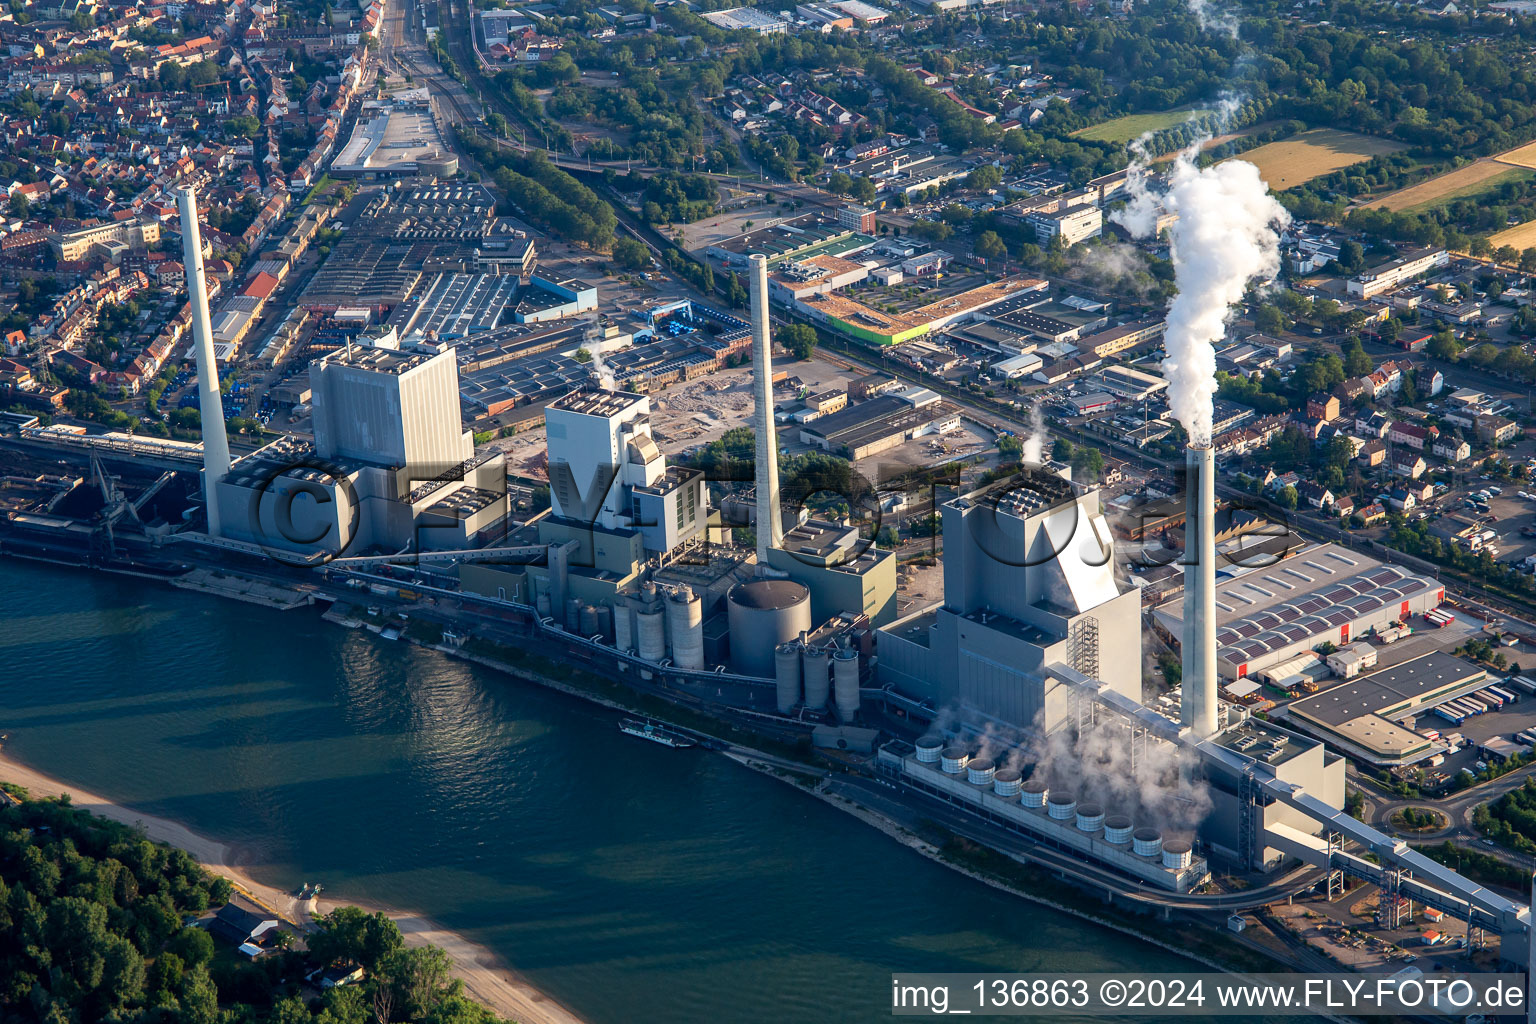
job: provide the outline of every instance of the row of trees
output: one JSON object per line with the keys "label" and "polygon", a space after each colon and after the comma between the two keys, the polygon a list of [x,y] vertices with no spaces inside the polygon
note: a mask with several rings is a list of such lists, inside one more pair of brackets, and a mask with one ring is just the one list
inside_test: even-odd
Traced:
{"label": "row of trees", "polygon": [[611,207],[589,188],[555,165],[540,151],[521,152],[489,145],[469,133],[460,133],[459,139],[476,161],[491,171],[495,182],[510,203],[531,221],[570,241],[605,251],[612,246],[617,222]]}

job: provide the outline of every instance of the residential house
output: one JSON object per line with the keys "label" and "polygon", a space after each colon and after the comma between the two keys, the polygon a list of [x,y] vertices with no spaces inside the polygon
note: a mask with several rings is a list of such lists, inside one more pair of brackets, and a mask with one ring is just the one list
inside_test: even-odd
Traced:
{"label": "residential house", "polygon": [[1423,451],[1438,435],[1438,428],[1432,426],[1422,426],[1402,421],[1397,421],[1392,424],[1388,434],[1388,440],[1391,444],[1410,448],[1416,451]]}
{"label": "residential house", "polygon": [[1412,480],[1417,480],[1427,469],[1427,465],[1424,459],[1412,451],[1395,453],[1391,461],[1391,472],[1395,475],[1405,477]]}
{"label": "residential house", "polygon": [[1470,445],[1458,435],[1452,435],[1439,437],[1432,446],[1432,453],[1437,456],[1449,462],[1460,462],[1469,458],[1471,453]]}
{"label": "residential house", "polygon": [[1334,420],[1340,415],[1340,401],[1336,395],[1328,394],[1318,394],[1308,398],[1307,409],[1307,417],[1311,420]]}
{"label": "residential house", "polygon": [[1519,425],[1513,420],[1503,416],[1489,414],[1476,417],[1475,426],[1478,438],[1485,443],[1495,445],[1504,444],[1514,440],[1520,433]]}
{"label": "residential house", "polygon": [[1322,509],[1333,505],[1335,497],[1329,489],[1313,481],[1307,480],[1297,484],[1297,492],[1300,499],[1305,501],[1307,505],[1315,509]]}
{"label": "residential house", "polygon": [[1365,526],[1372,526],[1385,520],[1387,512],[1384,506],[1378,502],[1374,502],[1360,508],[1358,514]]}

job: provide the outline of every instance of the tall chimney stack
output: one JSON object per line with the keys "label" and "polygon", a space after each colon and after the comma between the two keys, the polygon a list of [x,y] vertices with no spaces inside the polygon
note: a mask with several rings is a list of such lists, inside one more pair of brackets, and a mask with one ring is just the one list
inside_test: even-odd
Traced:
{"label": "tall chimney stack", "polygon": [[204,464],[204,486],[209,535],[222,536],[216,485],[230,472],[230,457],[212,336],[195,189],[186,187],[178,190],[177,195],[184,247],[184,270],[191,308],[196,366],[198,375]]}
{"label": "tall chimney stack", "polygon": [[750,296],[753,368],[755,396],[753,424],[756,438],[756,528],[758,563],[760,570],[768,566],[768,550],[782,545],[782,517],[780,508],[776,434],[773,416],[772,368],[767,275],[767,258],[760,253],[748,256],[750,268]]}
{"label": "tall chimney stack", "polygon": [[1202,446],[1191,444],[1186,447],[1186,484],[1187,498],[1185,544],[1181,722],[1200,739],[1214,735],[1217,727],[1217,682],[1216,651],[1214,511],[1214,447],[1209,444]]}

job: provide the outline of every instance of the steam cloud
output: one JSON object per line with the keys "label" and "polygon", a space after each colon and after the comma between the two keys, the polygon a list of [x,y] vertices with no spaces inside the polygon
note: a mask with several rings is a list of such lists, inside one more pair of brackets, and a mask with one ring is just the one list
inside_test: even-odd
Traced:
{"label": "steam cloud", "polygon": [[591,364],[592,372],[597,375],[601,387],[606,390],[617,390],[616,377],[611,369],[607,366],[602,357],[604,341],[599,339],[589,351],[592,357]]}
{"label": "steam cloud", "polygon": [[1215,10],[1210,0],[1190,0],[1189,5],[1202,30],[1220,32],[1233,38],[1237,37],[1239,28],[1237,18],[1231,10]]}
{"label": "steam cloud", "polygon": [[1179,154],[1170,173],[1168,191],[1159,198],[1149,189],[1147,167],[1138,160],[1128,180],[1131,202],[1111,217],[1139,238],[1153,236],[1160,207],[1179,217],[1169,232],[1178,293],[1169,307],[1162,368],[1168,380],[1171,408],[1195,445],[1211,444],[1216,369],[1214,343],[1223,337],[1233,304],[1241,300],[1251,280],[1270,278],[1279,271],[1279,230],[1289,223],[1289,214],[1271,196],[1255,165],[1233,159],[1203,170],[1195,165],[1199,142]]}
{"label": "steam cloud", "polygon": [[1038,402],[1031,407],[1030,416],[1030,432],[1022,446],[1022,462],[1027,465],[1040,465],[1045,460],[1043,456],[1046,433],[1043,414]]}

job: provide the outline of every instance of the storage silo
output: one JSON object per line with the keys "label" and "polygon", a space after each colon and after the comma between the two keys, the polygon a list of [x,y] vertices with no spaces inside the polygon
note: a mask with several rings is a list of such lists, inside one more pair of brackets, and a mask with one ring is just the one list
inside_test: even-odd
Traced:
{"label": "storage silo", "polygon": [[1190,867],[1192,861],[1192,846],[1187,840],[1173,839],[1163,843],[1162,854],[1162,861],[1165,868],[1179,870]]}
{"label": "storage silo", "polygon": [[852,722],[857,715],[860,707],[860,682],[859,655],[856,650],[841,647],[833,656],[832,664],[834,691],[834,702],[839,720],[845,723]]}
{"label": "storage silo", "polygon": [[659,663],[666,655],[664,613],[661,609],[655,610],[637,610],[635,615],[636,621],[639,656],[647,661]]}
{"label": "storage silo", "polygon": [[778,646],[775,650],[776,707],[780,714],[788,714],[801,700],[801,658],[798,643],[786,643]]}
{"label": "storage silo", "polygon": [[821,711],[826,707],[830,689],[830,667],[827,652],[823,649],[807,645],[802,650],[802,669],[805,705],[810,711]]}
{"label": "storage silo", "polygon": [[1019,795],[1022,787],[1021,773],[1014,769],[1005,768],[996,771],[993,777],[993,788],[996,795],[1007,798]]}
{"label": "storage silo", "polygon": [[615,648],[621,652],[629,651],[634,648],[632,610],[626,598],[620,596],[612,606],[613,631],[612,635]]}
{"label": "storage silo", "polygon": [[1038,809],[1044,807],[1049,791],[1047,785],[1042,781],[1031,779],[1021,785],[1021,802],[1024,806]]}
{"label": "storage silo", "polygon": [[1137,856],[1152,857],[1160,856],[1162,849],[1162,834],[1156,828],[1148,827],[1142,827],[1135,830],[1132,837],[1132,845],[1133,851]]}
{"label": "storage silo", "polygon": [[775,649],[781,644],[794,639],[810,629],[810,596],[807,587],[793,581],[777,579],[756,579],[735,585],[727,594],[727,604],[732,666],[737,673],[764,678],[775,677]]}
{"label": "storage silo", "polygon": [[564,609],[563,622],[566,630],[570,632],[580,632],[580,622],[581,600],[573,597],[566,600]]}
{"label": "storage silo", "polygon": [[967,778],[970,783],[980,785],[990,785],[996,773],[995,763],[987,758],[979,757],[967,762]]}
{"label": "storage silo", "polygon": [[579,609],[579,631],[582,636],[587,637],[595,636],[598,632],[598,625],[597,610],[595,606],[583,603]]}
{"label": "storage silo", "polygon": [[1076,800],[1073,794],[1066,792],[1052,792],[1046,802],[1047,812],[1051,818],[1065,821],[1074,819],[1076,812]]}
{"label": "storage silo", "polygon": [[916,759],[922,763],[935,763],[939,761],[942,750],[945,744],[944,738],[936,734],[927,734],[916,741]]}
{"label": "storage silo", "polygon": [[702,622],[702,602],[688,585],[680,585],[670,594],[666,602],[666,618],[671,641],[673,662],[678,668],[693,669],[704,669]]}
{"label": "storage silo", "polygon": [[548,618],[552,615],[550,595],[545,592],[538,594],[535,600],[535,606],[537,614],[542,618]]}
{"label": "storage silo", "polygon": [[596,625],[597,633],[611,641],[613,634],[613,624],[615,619],[612,608],[607,603],[595,607]]}
{"label": "storage silo", "polygon": [[951,746],[944,749],[941,754],[941,769],[944,773],[957,775],[963,772],[970,758],[969,752],[963,746]]}

